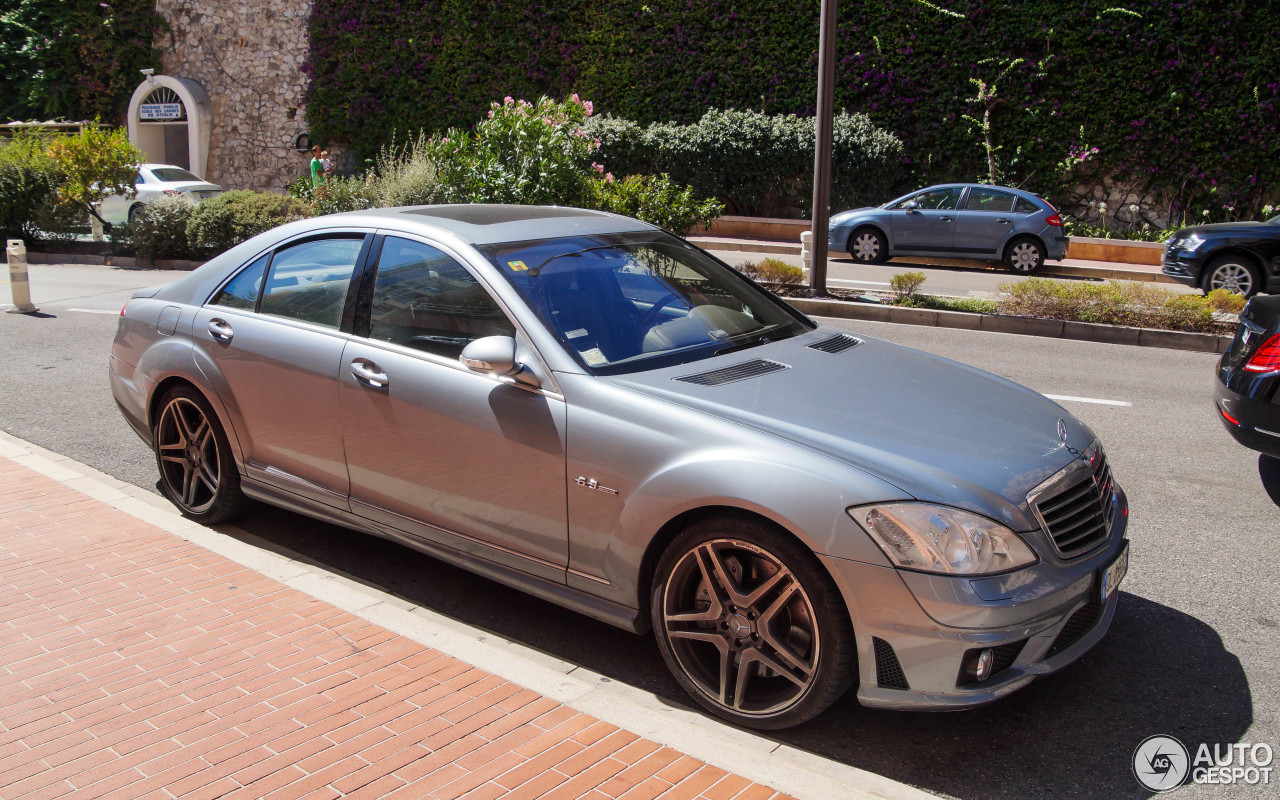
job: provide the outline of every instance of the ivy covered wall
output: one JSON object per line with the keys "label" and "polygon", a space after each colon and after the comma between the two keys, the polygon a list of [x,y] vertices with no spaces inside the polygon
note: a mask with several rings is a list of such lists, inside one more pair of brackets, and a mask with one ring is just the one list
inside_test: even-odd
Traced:
{"label": "ivy covered wall", "polygon": [[[1156,222],[1251,217],[1277,197],[1280,173],[1280,20],[1274,3],[1242,0],[841,0],[836,107],[865,113],[902,138],[912,182],[990,178],[1040,191],[1077,210],[1107,203],[1107,215],[1141,214]],[[580,94],[605,113],[641,121],[694,121],[712,106],[810,115],[814,107],[818,0],[315,0],[310,24],[308,119],[314,139],[348,143],[367,156],[396,134],[474,124],[499,97]]]}

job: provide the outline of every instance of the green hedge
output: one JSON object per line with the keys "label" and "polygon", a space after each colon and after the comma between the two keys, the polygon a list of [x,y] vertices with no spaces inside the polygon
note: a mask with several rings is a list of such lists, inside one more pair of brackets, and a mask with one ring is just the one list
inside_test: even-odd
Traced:
{"label": "green hedge", "polygon": [[[1150,0],[1140,3],[1094,0],[1065,4],[1052,0],[894,0],[882,3],[840,3],[836,81],[837,108],[864,113],[900,138],[912,183],[987,177],[987,151],[980,125],[986,105],[975,81],[984,81],[999,179],[1072,201],[1063,191],[1069,184],[1111,181],[1139,196],[1145,213],[1195,221],[1255,216],[1280,179],[1280,16],[1272,4],[1240,0]],[[641,122],[694,123],[710,108],[754,109],[769,114],[811,115],[814,106],[818,1],[810,0],[424,0],[409,10],[393,0],[316,0],[309,23],[311,84],[307,113],[314,139],[348,142],[367,157],[392,135],[470,125],[494,97],[580,94],[595,101],[598,111]]]}

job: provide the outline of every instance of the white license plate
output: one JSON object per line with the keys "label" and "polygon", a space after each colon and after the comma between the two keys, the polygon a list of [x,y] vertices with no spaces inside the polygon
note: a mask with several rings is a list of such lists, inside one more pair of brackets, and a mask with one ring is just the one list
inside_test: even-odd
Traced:
{"label": "white license plate", "polygon": [[1101,576],[1101,596],[1104,603],[1117,588],[1127,574],[1129,560],[1128,543],[1114,562],[1103,570]]}

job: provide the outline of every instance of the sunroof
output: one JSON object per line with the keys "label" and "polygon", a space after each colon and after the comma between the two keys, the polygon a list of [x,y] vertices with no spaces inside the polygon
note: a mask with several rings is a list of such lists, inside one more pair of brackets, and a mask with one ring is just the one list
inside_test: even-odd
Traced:
{"label": "sunroof", "polygon": [[404,211],[403,213],[446,219],[473,225],[489,225],[548,218],[593,216],[589,213],[578,209],[540,206],[494,205],[475,204],[428,208]]}

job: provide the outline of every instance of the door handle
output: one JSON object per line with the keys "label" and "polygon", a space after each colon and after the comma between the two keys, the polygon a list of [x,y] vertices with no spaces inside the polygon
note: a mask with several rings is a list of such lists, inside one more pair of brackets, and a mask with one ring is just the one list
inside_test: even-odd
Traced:
{"label": "door handle", "polygon": [[351,364],[351,372],[358,382],[375,389],[386,389],[389,383],[388,376],[373,362],[366,359],[356,359]]}
{"label": "door handle", "polygon": [[224,343],[230,342],[234,336],[234,332],[232,328],[225,320],[218,318],[213,318],[208,323],[208,329],[213,338],[218,341]]}
{"label": "door handle", "polygon": [[1011,220],[1003,218],[997,219],[998,224],[1004,224],[1006,225],[1011,224]]}
{"label": "door handle", "polygon": [[951,217],[940,217],[937,219],[941,222],[953,222],[955,218]]}

